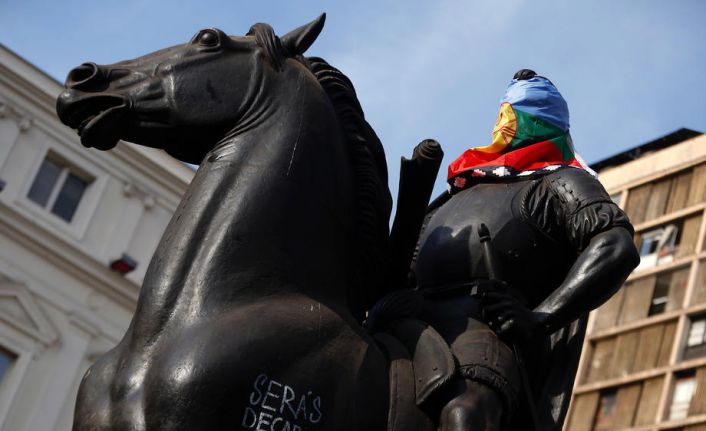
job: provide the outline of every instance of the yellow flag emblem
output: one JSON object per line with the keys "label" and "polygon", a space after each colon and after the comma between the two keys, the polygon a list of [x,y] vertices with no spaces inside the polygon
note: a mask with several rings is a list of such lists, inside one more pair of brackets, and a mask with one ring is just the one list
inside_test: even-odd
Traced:
{"label": "yellow flag emblem", "polygon": [[517,130],[517,117],[510,103],[506,102],[501,104],[500,109],[492,134],[492,143],[487,146],[475,148],[475,150],[487,153],[499,153],[507,147],[513,139]]}

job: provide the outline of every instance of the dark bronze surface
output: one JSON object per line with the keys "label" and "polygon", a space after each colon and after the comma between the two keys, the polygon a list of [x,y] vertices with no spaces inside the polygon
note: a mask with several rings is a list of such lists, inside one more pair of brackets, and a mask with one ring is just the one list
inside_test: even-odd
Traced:
{"label": "dark bronze surface", "polygon": [[[430,302],[419,316],[434,326],[451,346],[463,377],[438,392],[441,408],[440,430],[561,430],[570,397],[583,339],[587,312],[603,303],[618,289],[639,260],[631,235],[632,227],[623,212],[614,204],[598,181],[582,169],[568,167],[533,180],[519,180],[476,184],[452,196],[446,195],[433,202],[421,236],[415,266],[416,279]],[[491,360],[504,349],[512,353],[519,377],[511,378],[506,359]],[[509,393],[503,398],[495,395]]]}
{"label": "dark bronze surface", "polygon": [[67,125],[78,130],[83,146],[106,150],[113,148],[119,139],[162,149],[181,160],[201,165],[167,229],[147,270],[134,317],[121,343],[99,359],[86,374],[78,394],[74,430],[373,430],[386,428],[388,397],[388,359],[356,319],[370,303],[384,276],[390,205],[383,148],[364,118],[349,79],[320,59],[301,57],[323,29],[323,16],[279,38],[267,24],[255,24],[246,37],[228,36],[219,29],[202,29],[190,42],[109,66],[86,63],[71,71],[57,103],[58,116]]}
{"label": "dark bronze surface", "polygon": [[[132,322],[120,343],[96,362],[85,375],[78,394],[74,430],[392,430],[464,429],[485,422],[487,430],[527,423],[526,406],[510,411],[489,381],[510,385],[507,355],[482,355],[470,343],[454,344],[483,333],[486,349],[500,349],[509,338],[521,345],[530,339],[542,341],[523,351],[543,430],[559,430],[568,400],[564,383],[574,377],[586,313],[610,297],[637,263],[628,225],[609,226],[590,236],[581,232],[593,216],[546,234],[554,213],[576,213],[587,203],[580,197],[595,192],[595,180],[550,174],[539,187],[526,182],[479,185],[433,203],[416,255],[415,278],[405,276],[442,152],[435,142],[425,140],[403,167],[399,212],[391,238],[387,229],[391,205],[383,147],[364,117],[350,80],[322,59],[302,57],[323,28],[323,16],[279,38],[267,24],[255,24],[245,36],[229,36],[219,29],[202,29],[188,43],[111,65],[82,64],[70,72],[56,106],[61,121],[78,131],[84,146],[108,151],[121,140],[162,149],[180,160],[200,165],[149,265]],[[485,222],[509,289],[494,291],[483,263],[483,247],[473,230]],[[377,342],[360,326],[364,315],[383,294],[410,284],[421,288],[390,294],[370,311]],[[483,357],[485,368],[464,362],[465,357]],[[549,206],[550,194],[565,203],[563,208]],[[538,217],[526,209],[545,208]],[[415,377],[413,364],[425,372]]]}

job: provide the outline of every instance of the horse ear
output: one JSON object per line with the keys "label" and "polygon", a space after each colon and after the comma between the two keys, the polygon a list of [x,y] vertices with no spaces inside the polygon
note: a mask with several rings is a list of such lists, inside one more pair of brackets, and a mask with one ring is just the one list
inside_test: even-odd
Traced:
{"label": "horse ear", "polygon": [[323,28],[325,22],[326,14],[324,13],[311,22],[295,29],[280,38],[283,45],[291,55],[301,55],[311,46],[318,36]]}

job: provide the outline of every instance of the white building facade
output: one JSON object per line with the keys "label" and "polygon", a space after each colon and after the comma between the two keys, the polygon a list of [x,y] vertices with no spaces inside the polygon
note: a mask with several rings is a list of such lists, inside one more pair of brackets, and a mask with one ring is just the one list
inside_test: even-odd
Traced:
{"label": "white building facade", "polygon": [[[60,84],[0,44],[0,431],[70,431],[77,389],[84,372],[97,356],[107,351],[119,341],[129,324],[147,265],[166,226],[193,176],[191,169],[161,151],[121,143],[109,153],[83,148],[75,132],[61,124],[55,115],[55,99],[62,89]],[[124,274],[110,267],[124,270],[135,269]]]}

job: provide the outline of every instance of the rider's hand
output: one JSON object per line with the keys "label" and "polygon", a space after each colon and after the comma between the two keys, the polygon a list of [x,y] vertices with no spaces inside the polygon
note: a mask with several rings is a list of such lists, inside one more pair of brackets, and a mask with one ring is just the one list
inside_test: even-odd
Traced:
{"label": "rider's hand", "polygon": [[526,342],[541,331],[542,326],[540,319],[540,315],[529,309],[525,306],[517,299],[509,293],[495,292],[485,292],[482,297],[483,303],[483,319],[496,333],[499,337],[518,342]]}

